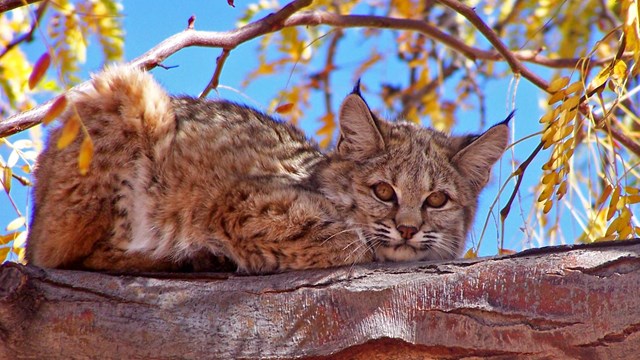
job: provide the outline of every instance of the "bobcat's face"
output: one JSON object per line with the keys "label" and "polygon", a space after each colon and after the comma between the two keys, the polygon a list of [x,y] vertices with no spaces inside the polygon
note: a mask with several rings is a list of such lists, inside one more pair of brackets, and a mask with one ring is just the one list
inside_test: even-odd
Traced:
{"label": "bobcat's face", "polygon": [[453,137],[434,130],[403,122],[392,123],[380,120],[373,115],[357,91],[344,101],[340,113],[340,137],[330,163],[322,178],[322,191],[342,212],[348,225],[357,232],[379,261],[402,261],[452,259],[460,256],[464,249],[465,239],[474,217],[479,193],[489,180],[491,167],[503,153],[508,141],[508,129],[505,122],[494,126],[483,134]]}
{"label": "bobcat's face", "polygon": [[[364,239],[374,252],[376,259],[380,261],[401,261],[451,259],[460,256],[463,250],[465,237],[475,211],[477,194],[473,193],[469,186],[450,162],[450,152],[439,144],[430,131],[406,124],[405,126],[395,125],[392,131],[397,138],[391,136],[387,142],[387,151],[381,156],[372,158],[359,166],[362,171],[355,174],[353,178],[354,200],[357,204],[354,223],[361,225]],[[419,133],[423,136],[413,139]]]}

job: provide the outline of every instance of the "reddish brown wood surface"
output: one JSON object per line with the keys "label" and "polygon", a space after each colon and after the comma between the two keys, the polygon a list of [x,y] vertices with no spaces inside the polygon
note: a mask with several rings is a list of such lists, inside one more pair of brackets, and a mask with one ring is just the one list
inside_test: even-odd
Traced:
{"label": "reddish brown wood surface", "polygon": [[73,271],[48,270],[5,263],[0,269],[0,359],[139,359],[143,358],[166,359],[193,358],[201,359],[268,358],[405,359],[481,357],[485,358],[570,359],[636,359],[640,348],[640,241],[629,241],[595,246],[560,247],[531,251],[508,257],[438,263],[388,264],[317,271],[304,271],[258,277],[227,274],[162,274],[150,276],[125,276]]}

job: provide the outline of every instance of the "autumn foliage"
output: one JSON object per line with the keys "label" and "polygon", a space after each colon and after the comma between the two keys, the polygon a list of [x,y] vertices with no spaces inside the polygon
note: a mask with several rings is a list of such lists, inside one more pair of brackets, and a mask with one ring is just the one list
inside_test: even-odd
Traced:
{"label": "autumn foliage", "polygon": [[[163,59],[187,46],[205,46],[222,48],[210,81],[204,85],[203,96],[218,87],[227,59],[233,59],[234,49],[257,37],[257,66],[246,71],[245,84],[277,74],[291,74],[287,86],[274,90],[270,110],[295,123],[305,117],[313,96],[320,95],[324,106],[316,136],[322,146],[332,146],[336,132],[336,110],[331,89],[342,64],[349,63],[353,81],[377,66],[393,66],[401,70],[402,86],[394,79],[383,80],[377,89],[364,89],[383,98],[384,111],[449,132],[460,122],[460,109],[474,109],[481,129],[487,127],[487,95],[484,88],[489,79],[510,79],[509,97],[514,98],[522,81],[537,87],[544,114],[539,120],[538,130],[514,142],[522,150],[513,162],[512,172],[500,185],[503,202],[493,204],[501,228],[518,206],[524,235],[535,243],[616,240],[640,236],[639,208],[640,120],[636,106],[640,55],[640,34],[637,0],[536,1],[526,0],[498,1],[323,1],[298,0],[287,3],[266,0],[250,4],[235,4],[239,28],[213,34],[190,20],[188,28],[132,61],[132,66],[151,68],[162,64]],[[65,91],[80,84],[79,72],[87,57],[87,46],[98,46],[106,62],[123,59],[123,5],[116,0],[90,0],[39,2],[9,10],[11,1],[0,2],[0,88],[0,145],[7,151],[0,153],[1,179],[6,195],[0,207],[16,216],[0,233],[0,259],[22,260],[27,224],[24,204],[16,204],[11,196],[16,187],[30,186],[29,174],[39,151],[40,126],[30,130],[30,138],[10,136],[26,128],[43,122],[48,127],[67,106]],[[57,146],[64,147],[81,135],[83,143],[78,162],[80,177],[92,159],[93,145],[79,117],[69,117]],[[31,59],[22,49],[31,39],[44,43],[47,51]],[[562,218],[578,230],[579,236],[567,239],[560,224]],[[350,52],[340,44],[346,41],[362,44],[362,51]],[[521,193],[535,193],[529,209],[524,209]],[[521,189],[524,177],[536,176],[533,189]],[[542,160],[541,171],[532,171],[534,160]],[[476,256],[482,236],[467,255]],[[498,243],[499,252],[510,252]]]}

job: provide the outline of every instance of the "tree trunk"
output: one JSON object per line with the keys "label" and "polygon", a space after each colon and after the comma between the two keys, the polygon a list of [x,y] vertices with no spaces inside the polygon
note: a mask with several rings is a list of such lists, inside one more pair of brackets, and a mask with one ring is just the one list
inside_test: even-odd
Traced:
{"label": "tree trunk", "polygon": [[640,240],[592,245],[567,246],[530,250],[513,256],[434,263],[381,264],[324,270],[292,272],[268,276],[241,276],[233,274],[152,274],[144,276],[114,275],[76,271],[48,270],[8,263],[0,267],[0,359],[67,359],[72,358],[129,359],[143,358],[164,359],[192,358],[203,359],[265,358],[410,359],[471,357],[545,359],[569,358],[588,359],[636,359],[640,346]]}

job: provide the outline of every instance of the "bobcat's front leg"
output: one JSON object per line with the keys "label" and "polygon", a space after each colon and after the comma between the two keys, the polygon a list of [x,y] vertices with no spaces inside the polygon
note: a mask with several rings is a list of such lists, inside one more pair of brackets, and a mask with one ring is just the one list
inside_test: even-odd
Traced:
{"label": "bobcat's front leg", "polygon": [[373,261],[373,253],[363,238],[359,228],[345,225],[344,219],[340,219],[331,204],[321,195],[301,189],[279,188],[266,191],[255,192],[255,186],[249,187],[244,192],[242,186],[238,186],[237,191],[227,197],[216,210],[216,224],[211,224],[215,229],[216,237],[222,241],[228,256],[237,263],[239,272],[254,273],[278,272],[293,269],[322,268],[368,262]]}

